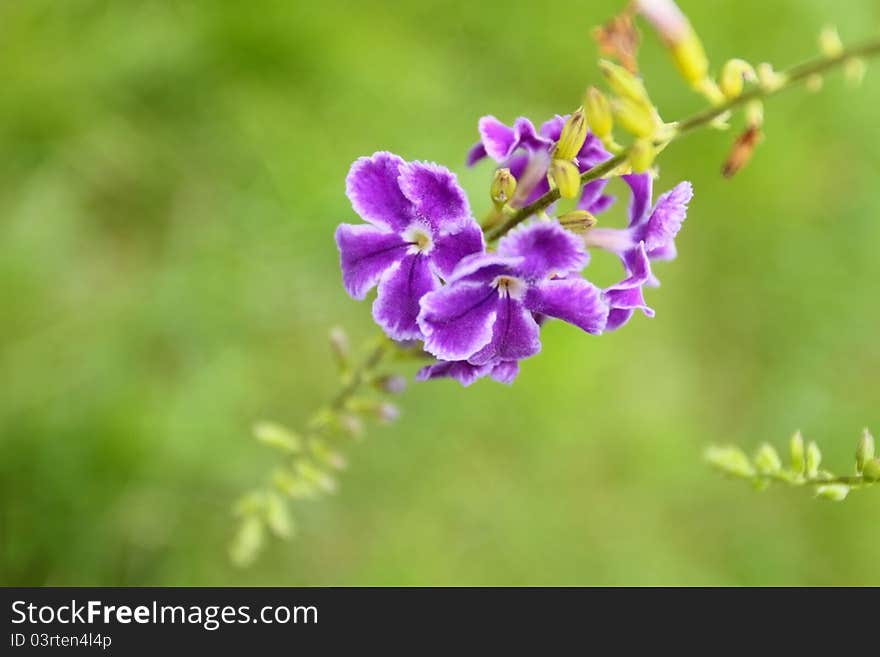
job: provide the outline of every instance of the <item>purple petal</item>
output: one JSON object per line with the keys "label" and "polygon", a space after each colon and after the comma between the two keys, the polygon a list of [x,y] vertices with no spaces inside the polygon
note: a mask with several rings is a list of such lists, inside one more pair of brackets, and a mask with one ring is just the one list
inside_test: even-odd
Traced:
{"label": "purple petal", "polygon": [[445,279],[449,279],[455,268],[463,258],[470,255],[483,253],[486,248],[482,231],[477,223],[471,220],[465,227],[454,233],[439,236],[435,241],[434,246],[430,254],[431,261],[436,271]]}
{"label": "purple petal", "polygon": [[605,331],[610,332],[617,330],[629,322],[634,313],[633,309],[612,308],[609,313]]}
{"label": "purple petal", "polygon": [[448,282],[478,282],[488,286],[498,275],[510,274],[523,260],[522,258],[503,256],[497,253],[481,253],[468,256],[459,262]]}
{"label": "purple petal", "polygon": [[514,124],[514,130],[516,139],[514,148],[523,147],[531,151],[548,150],[552,143],[551,141],[539,135],[536,131],[531,121],[524,117],[518,117]]}
{"label": "purple petal", "polygon": [[491,378],[501,383],[511,385],[519,373],[519,365],[517,361],[504,361],[494,366],[491,370],[490,373]]}
{"label": "purple petal", "polygon": [[578,208],[586,210],[594,215],[599,215],[609,210],[616,200],[616,197],[609,195],[600,195],[593,203],[586,207],[579,203]]}
{"label": "purple petal", "polygon": [[412,219],[412,209],[410,201],[403,194],[398,183],[401,168],[405,163],[400,157],[388,152],[378,152],[369,157],[361,157],[353,163],[346,179],[346,193],[356,213],[372,224],[398,231],[403,230]]}
{"label": "purple petal", "polygon": [[647,219],[651,206],[652,197],[653,179],[650,173],[645,173],[641,174],[629,174],[622,177],[632,190],[632,197],[629,209],[629,225],[630,227],[642,224]]}
{"label": "purple petal", "polygon": [[661,249],[671,244],[680,230],[687,213],[687,206],[693,195],[693,190],[690,182],[682,182],[668,192],[660,196],[648,221],[643,238],[649,252],[656,249]]}
{"label": "purple petal", "polygon": [[468,166],[472,166],[486,157],[487,155],[485,148],[480,141],[469,150],[466,162]]}
{"label": "purple petal", "polygon": [[589,333],[596,335],[601,334],[605,326],[609,310],[609,306],[603,298],[600,290],[591,283],[581,278],[544,280],[530,287],[525,299],[525,306],[532,311],[560,319],[576,326]]}
{"label": "purple petal", "polygon": [[471,363],[479,365],[500,361],[525,359],[540,352],[539,328],[532,315],[521,302],[510,295],[499,296],[495,291],[494,306],[496,315],[490,341],[484,347],[468,358]]}
{"label": "purple petal", "polygon": [[492,329],[496,319],[498,291],[487,285],[479,283],[457,282],[446,286],[423,297],[418,322],[425,339],[424,349],[441,360],[454,361],[468,359],[492,339]]}
{"label": "purple petal", "polygon": [[[549,183],[547,179],[547,170],[551,161],[548,153],[541,151],[529,154],[517,154],[508,163],[508,167],[517,181],[517,189],[514,200],[511,205],[517,207],[522,207],[533,202],[549,191]],[[546,209],[550,212],[550,206]]]}
{"label": "purple petal", "polygon": [[335,237],[339,251],[344,285],[348,293],[355,299],[363,299],[369,290],[378,283],[383,273],[404,257],[408,245],[397,233],[387,232],[368,224],[351,225],[342,223],[336,230]]}
{"label": "purple petal", "polygon": [[377,297],[373,305],[373,316],[378,325],[394,340],[405,340],[422,338],[417,320],[420,309],[419,301],[422,297],[438,287],[439,283],[430,268],[427,257],[419,254],[411,254],[406,256],[383,276],[379,284]]}
{"label": "purple petal", "polygon": [[499,241],[498,254],[505,256],[522,256],[523,261],[517,268],[522,275],[530,279],[544,278],[552,274],[561,275],[574,271],[579,271],[585,267],[588,261],[588,255],[580,238],[565,229],[556,221],[538,221],[514,229]]}
{"label": "purple petal", "polygon": [[635,309],[640,309],[648,317],[654,317],[654,311],[646,303],[643,296],[643,285],[648,284],[653,280],[648,257],[644,247],[644,243],[640,243],[638,247],[630,250],[621,255],[627,274],[626,278],[620,282],[606,289],[604,293],[605,298],[611,309],[606,327],[606,331],[616,330],[628,322]]}
{"label": "purple petal", "polygon": [[[600,179],[587,183],[583,188],[581,197],[577,205],[578,209],[586,210],[595,214],[595,210],[597,202],[602,197],[602,193],[610,180],[606,179]],[[606,198],[612,198],[613,203],[613,197],[603,197]]]}
{"label": "purple petal", "polygon": [[401,191],[410,200],[417,215],[427,221],[437,233],[452,232],[457,228],[463,226],[472,217],[466,195],[457,182],[456,176],[445,167],[433,163],[411,162],[401,166],[399,181]]}
{"label": "purple petal", "polygon": [[416,375],[416,379],[420,381],[441,378],[453,378],[466,387],[472,385],[475,381],[489,373],[491,366],[480,366],[474,365],[465,361],[439,361],[421,369]]}
{"label": "purple petal", "polygon": [[543,123],[540,129],[540,134],[545,138],[553,142],[557,142],[560,138],[563,127],[567,118],[556,114],[554,117]]}
{"label": "purple petal", "polygon": [[478,129],[481,136],[481,141],[487,155],[497,162],[502,162],[509,158],[517,146],[517,136],[514,129],[504,124],[491,114],[481,118],[478,123]]}
{"label": "purple petal", "polygon": [[611,153],[606,150],[601,140],[589,132],[576,158],[581,172],[584,172],[607,160],[612,157]]}

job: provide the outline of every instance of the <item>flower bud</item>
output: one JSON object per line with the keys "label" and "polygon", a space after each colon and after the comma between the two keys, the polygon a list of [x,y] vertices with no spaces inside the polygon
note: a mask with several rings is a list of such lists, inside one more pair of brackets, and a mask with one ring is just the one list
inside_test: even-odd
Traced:
{"label": "flower bud", "polygon": [[569,160],[554,159],[551,163],[550,168],[550,175],[557,187],[562,198],[570,199],[576,197],[580,188],[580,173],[577,167]]}
{"label": "flower bud", "polygon": [[253,428],[253,435],[258,442],[284,453],[292,454],[300,451],[302,447],[302,442],[299,436],[282,425],[272,422],[259,422]]}
{"label": "flower bud", "polygon": [[380,391],[390,394],[401,394],[406,388],[407,382],[405,377],[398,375],[389,375],[391,374],[378,377],[372,381],[373,385]]}
{"label": "flower bud", "polygon": [[703,46],[698,36],[691,30],[683,40],[671,46],[671,52],[676,65],[683,78],[692,85],[696,85],[708,76],[709,63]]}
{"label": "flower bud", "polygon": [[627,97],[615,98],[612,106],[615,118],[622,127],[636,137],[648,138],[653,137],[657,129],[658,123],[652,109]]}
{"label": "flower bud", "polygon": [[650,99],[642,81],[636,76],[621,66],[616,65],[609,61],[605,60],[599,60],[599,68],[609,85],[616,94],[637,103],[650,107],[651,103]]}
{"label": "flower bud", "polygon": [[705,458],[709,463],[723,472],[731,475],[748,479],[754,477],[755,471],[747,455],[739,448],[735,446],[713,446],[708,448],[705,454]]}
{"label": "flower bud", "polygon": [[829,58],[834,58],[838,57],[843,53],[844,47],[836,27],[827,24],[821,31],[819,37],[819,44],[822,54]]}
{"label": "flower bud", "polygon": [[730,59],[723,67],[720,79],[720,88],[724,95],[728,99],[733,99],[741,95],[744,87],[744,81],[757,82],[757,75],[753,67],[747,61],[740,59]]}
{"label": "flower bud", "polygon": [[647,139],[637,139],[628,150],[628,159],[634,173],[642,173],[650,169],[654,162],[656,155],[656,150],[652,142]]}
{"label": "flower bud", "polygon": [[554,155],[555,158],[566,160],[571,160],[575,158],[580,151],[586,139],[587,133],[587,124],[584,110],[581,106],[567,120],[562,130]]}
{"label": "flower bud", "polygon": [[809,480],[817,477],[822,458],[822,454],[816,443],[811,441],[807,446],[806,451],[805,464],[806,476]]}
{"label": "flower bud", "polygon": [[771,92],[775,91],[781,88],[787,81],[786,75],[775,71],[770,63],[764,62],[759,64],[756,70],[757,75],[760,86],[766,91]]}
{"label": "flower bud", "polygon": [[790,441],[790,449],[791,467],[795,474],[799,475],[803,475],[805,468],[805,446],[802,434],[798,430],[792,437]]}
{"label": "flower bud", "polygon": [[755,465],[760,473],[767,475],[778,473],[782,468],[781,460],[775,448],[771,445],[764,443],[759,447],[754,460]]}
{"label": "flower bud", "polygon": [[867,64],[864,58],[858,57],[852,57],[845,62],[844,69],[844,75],[847,82],[853,86],[859,86],[862,82],[865,76],[867,69]]}
{"label": "flower bud", "polygon": [[875,482],[880,481],[880,459],[874,458],[864,464],[862,475],[865,480],[871,482]]}
{"label": "flower bud", "polygon": [[816,496],[820,498],[836,502],[843,501],[847,496],[850,490],[849,486],[842,484],[827,484],[827,485],[816,486]]}
{"label": "flower bud", "polygon": [[574,210],[564,214],[558,218],[561,225],[568,230],[575,233],[580,234],[584,233],[596,225],[598,220],[589,212],[585,210]]}
{"label": "flower bud", "polygon": [[517,184],[516,178],[513,176],[508,168],[500,168],[495,171],[494,177],[490,187],[490,197],[498,210],[505,205],[513,196],[516,190]]}
{"label": "flower bud", "polygon": [[862,472],[866,463],[874,459],[875,453],[875,442],[873,437],[867,429],[865,429],[857,447],[856,458],[857,472]]}
{"label": "flower bud", "polygon": [[343,328],[339,327],[333,327],[328,334],[331,351],[336,362],[338,369],[342,371],[347,369],[351,350],[349,340],[347,334]]}
{"label": "flower bud", "polygon": [[758,100],[753,100],[748,102],[745,109],[746,121],[747,125],[758,128],[762,126],[764,121],[764,106],[762,101]]}
{"label": "flower bud", "polygon": [[584,106],[587,122],[591,131],[597,136],[603,139],[610,135],[613,128],[613,119],[610,102],[607,97],[598,89],[592,86],[587,90]]}

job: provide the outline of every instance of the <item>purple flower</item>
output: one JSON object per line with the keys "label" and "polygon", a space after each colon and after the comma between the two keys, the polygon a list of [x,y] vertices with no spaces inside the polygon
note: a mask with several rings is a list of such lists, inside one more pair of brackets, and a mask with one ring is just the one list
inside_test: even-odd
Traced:
{"label": "purple flower", "polygon": [[[579,238],[564,229],[555,221],[539,221],[512,231],[499,242],[497,253],[473,255],[461,261],[446,286],[423,296],[418,322],[425,339],[425,349],[442,361],[466,361],[476,368],[525,359],[540,352],[539,327],[533,314],[559,318],[593,334],[601,334],[607,320],[608,306],[600,291],[581,277],[562,278],[570,273],[579,271],[587,264],[588,256]],[[487,371],[469,372],[465,365],[449,365],[448,374],[466,382],[470,376],[484,375]],[[443,375],[444,368],[438,364],[422,376]]]}
{"label": "purple flower", "polygon": [[626,274],[622,281],[606,289],[605,294],[611,308],[606,329],[613,330],[622,326],[629,320],[635,310],[639,309],[651,318],[655,312],[647,306],[643,297],[643,285],[655,287],[660,284],[651,271],[650,260],[670,260],[676,257],[675,239],[686,217],[687,205],[694,194],[690,182],[683,182],[659,197],[652,210],[652,178],[650,174],[634,174],[622,177],[632,189],[632,199],[629,210],[629,223],[626,229],[593,228],[584,235],[586,246],[596,246],[615,253],[621,258]]}
{"label": "purple flower", "polygon": [[459,361],[444,361],[440,360],[431,365],[422,368],[416,375],[417,380],[422,381],[439,378],[452,378],[458,381],[465,387],[472,385],[477,379],[489,376],[500,383],[512,384],[518,373],[519,369],[518,361],[503,361],[496,364],[474,365],[465,360]]}
{"label": "purple flower", "polygon": [[340,254],[344,285],[349,294],[356,299],[363,299],[371,288],[378,285],[378,294],[373,306],[374,319],[395,340],[418,339],[422,337],[416,320],[421,296],[440,287],[439,277],[448,278],[459,261],[466,256],[484,251],[483,233],[472,217],[466,196],[449,170],[436,164],[405,161],[392,153],[378,152],[372,156],[358,159],[352,166],[347,178],[347,194],[354,209],[368,224],[353,225],[343,224],[336,229],[336,241]]}
{"label": "purple flower", "polygon": [[[543,124],[538,132],[530,121],[523,117],[517,118],[512,127],[507,126],[492,115],[481,117],[479,124],[480,141],[470,150],[467,160],[469,167],[487,156],[508,168],[517,180],[523,177],[529,164],[536,161],[543,163],[544,169],[538,183],[530,190],[522,204],[530,203],[549,191],[549,185],[546,179],[546,167],[550,161],[548,156],[555,148],[568,117],[557,115]],[[613,203],[614,197],[602,195],[608,179],[599,179],[584,186],[577,208],[596,214],[605,211]],[[600,139],[589,133],[574,162],[582,173],[609,159],[611,155],[604,147]]]}

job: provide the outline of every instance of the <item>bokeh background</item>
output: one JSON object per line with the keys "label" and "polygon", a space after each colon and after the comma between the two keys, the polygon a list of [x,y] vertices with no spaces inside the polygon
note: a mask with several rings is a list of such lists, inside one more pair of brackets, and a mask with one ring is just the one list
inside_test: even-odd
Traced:
{"label": "bokeh background", "polygon": [[[326,343],[328,327],[341,323],[357,342],[374,336],[368,304],[351,301],[342,291],[332,233],[337,222],[356,220],[344,194],[344,176],[354,158],[381,149],[448,164],[458,172],[478,214],[487,209],[488,165],[469,170],[462,164],[481,115],[546,117],[575,107],[586,84],[598,82],[590,28],[614,14],[622,2],[355,2],[126,0],[0,2],[0,580],[4,584],[51,585],[609,584],[656,585],[880,584],[880,496],[868,490],[838,505],[812,500],[806,491],[777,489],[761,494],[709,471],[700,454],[709,442],[784,444],[795,428],[820,441],[830,466],[846,472],[863,425],[880,431],[880,257],[880,132],[875,128],[880,82],[874,68],[856,91],[832,75],[820,95],[791,91],[768,104],[765,142],[748,168],[730,182],[717,175],[734,134],[705,131],[671,146],[663,157],[660,191],[687,177],[697,189],[675,262],[657,266],[664,287],[649,293],[657,318],[637,318],[622,331],[593,339],[562,323],[546,327],[543,354],[525,363],[515,387],[482,382],[467,391],[451,381],[414,385],[401,397],[402,419],[353,446],[338,495],[296,507],[299,535],[292,543],[274,543],[251,570],[233,568],[227,558],[233,499],[264,478],[274,456],[249,438],[253,421],[268,417],[296,427],[337,385]],[[815,54],[818,29],[831,20],[849,40],[877,32],[880,10],[872,0],[733,0],[708,3],[682,0],[717,66],[733,55],[784,66]],[[666,118],[682,117],[703,103],[680,83],[654,36],[646,32],[641,61],[650,90]],[[606,284],[617,274],[616,263],[595,257],[594,278]],[[623,221],[620,207],[606,221]]]}

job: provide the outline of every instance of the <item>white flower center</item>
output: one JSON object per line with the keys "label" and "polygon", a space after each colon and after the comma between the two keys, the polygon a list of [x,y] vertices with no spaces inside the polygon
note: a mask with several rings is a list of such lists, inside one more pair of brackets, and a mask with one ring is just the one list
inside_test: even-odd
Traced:
{"label": "white flower center", "polygon": [[524,281],[515,277],[504,275],[500,275],[493,280],[491,285],[497,289],[500,297],[504,298],[508,296],[513,299],[518,300],[522,299],[525,294],[526,289],[526,285]]}
{"label": "white flower center", "polygon": [[412,254],[429,254],[434,247],[434,243],[431,234],[427,228],[418,224],[412,224],[401,235],[410,245],[407,251]]}

